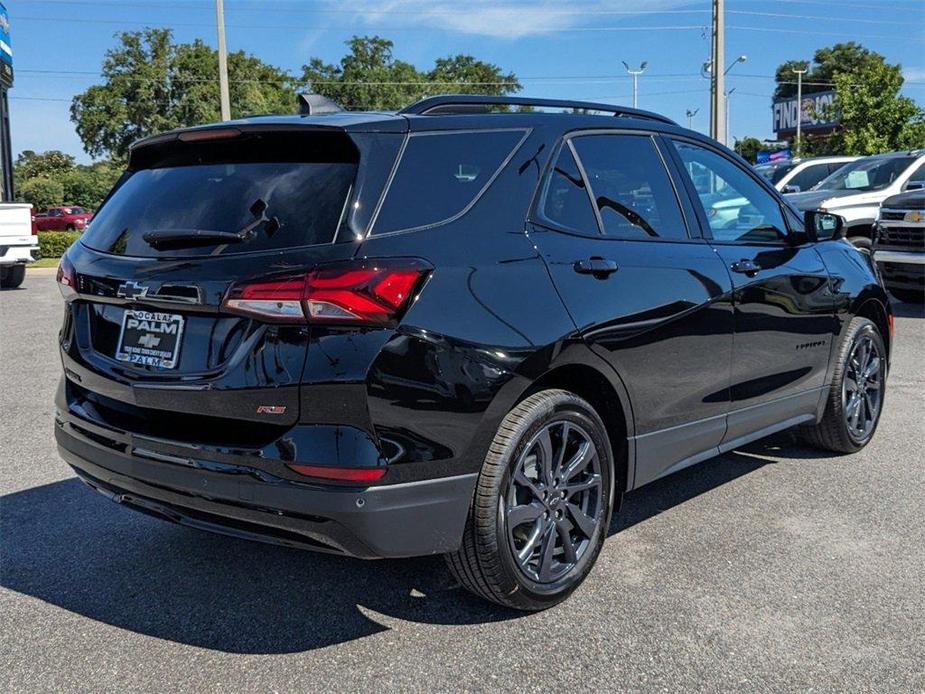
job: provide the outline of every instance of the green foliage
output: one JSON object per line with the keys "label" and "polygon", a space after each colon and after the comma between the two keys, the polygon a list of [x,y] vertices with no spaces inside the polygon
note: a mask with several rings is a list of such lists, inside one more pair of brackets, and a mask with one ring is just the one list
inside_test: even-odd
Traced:
{"label": "green foliage", "polygon": [[355,36],[347,42],[350,51],[340,61],[338,65],[328,64],[317,58],[312,58],[303,68],[302,80],[315,92],[332,99],[348,110],[397,110],[425,96],[446,93],[476,93],[490,95],[505,95],[519,90],[521,86],[513,73],[504,74],[499,66],[478,60],[468,55],[459,55],[438,59],[430,71],[422,72],[409,63],[394,59],[392,54],[393,42],[378,36],[364,37]]}
{"label": "green foliage", "polygon": [[39,252],[41,258],[56,258],[62,256],[69,247],[80,238],[81,232],[76,231],[72,232],[48,231],[38,232]]}
{"label": "green foliage", "polygon": [[64,196],[64,188],[61,180],[43,175],[23,181],[17,188],[17,196],[20,201],[31,203],[35,211],[41,211],[48,207],[63,204]]}
{"label": "green foliage", "polygon": [[744,138],[735,140],[734,147],[735,152],[752,164],[757,163],[757,153],[764,148],[763,143],[758,139],[754,137],[746,137]]}
{"label": "green foliage", "polygon": [[98,207],[121,174],[122,166],[114,162],[105,161],[87,165],[75,165],[73,157],[58,151],[37,153],[27,149],[19,155],[14,164],[14,178],[18,200],[31,203],[39,212],[50,206],[65,205],[77,205],[93,209]]}
{"label": "green foliage", "polygon": [[795,66],[810,66],[810,71],[804,77],[804,94],[835,89],[836,95],[832,113],[821,114],[826,117],[840,116],[841,126],[832,136],[815,137],[811,134],[803,137],[801,155],[819,155],[832,154],[865,155],[889,151],[925,147],[925,112],[911,99],[900,94],[903,81],[901,66],[887,63],[885,57],[854,42],[848,42],[817,50],[812,64],[792,60],[778,67],[776,98],[790,97],[796,95],[796,85],[784,83],[796,80],[790,69]]}
{"label": "green foliage", "polygon": [[[174,44],[170,29],[148,28],[139,32],[122,32],[116,35],[121,45],[107,51],[102,68],[103,84],[93,86],[74,97],[71,107],[71,118],[87,152],[93,156],[107,155],[124,158],[132,141],[165,130],[219,120],[220,114],[217,52],[198,39],[191,43]],[[295,108],[294,85],[292,79],[283,71],[239,50],[228,55],[231,111],[233,117],[263,112],[293,112]]]}

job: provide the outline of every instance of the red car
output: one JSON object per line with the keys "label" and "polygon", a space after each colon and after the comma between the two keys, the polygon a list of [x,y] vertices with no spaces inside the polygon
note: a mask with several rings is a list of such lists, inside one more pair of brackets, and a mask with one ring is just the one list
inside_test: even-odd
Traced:
{"label": "red car", "polygon": [[75,206],[49,207],[44,213],[36,214],[33,221],[35,228],[39,231],[66,231],[83,230],[93,216],[92,212],[84,208]]}

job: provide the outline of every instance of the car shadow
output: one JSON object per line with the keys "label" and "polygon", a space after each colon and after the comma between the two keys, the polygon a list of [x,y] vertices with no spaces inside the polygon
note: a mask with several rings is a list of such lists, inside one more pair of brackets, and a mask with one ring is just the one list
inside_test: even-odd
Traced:
{"label": "car shadow", "polygon": [[[0,582],[2,586],[103,623],[158,638],[231,653],[267,654],[303,652],[387,631],[390,618],[433,624],[467,624],[495,622],[523,616],[474,597],[455,584],[440,557],[368,562],[245,541],[185,528],[126,511],[73,478],[0,496]],[[768,464],[774,460],[737,451],[690,468],[626,495],[622,512],[610,527],[611,534],[643,521]]]}

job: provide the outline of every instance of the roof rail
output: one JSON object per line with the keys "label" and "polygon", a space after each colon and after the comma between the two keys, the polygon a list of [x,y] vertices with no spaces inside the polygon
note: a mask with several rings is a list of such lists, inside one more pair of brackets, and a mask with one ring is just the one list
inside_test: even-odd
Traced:
{"label": "roof rail", "polygon": [[611,113],[615,116],[653,120],[672,125],[678,125],[674,121],[656,113],[622,106],[582,101],[503,96],[465,95],[444,95],[424,98],[402,109],[397,113],[405,115],[439,115],[487,112],[491,106],[505,105],[512,106],[552,107],[599,111]]}

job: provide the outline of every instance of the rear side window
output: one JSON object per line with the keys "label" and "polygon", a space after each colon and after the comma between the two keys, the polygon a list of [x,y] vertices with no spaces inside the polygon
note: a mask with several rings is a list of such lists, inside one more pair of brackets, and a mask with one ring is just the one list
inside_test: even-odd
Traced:
{"label": "rear side window", "polygon": [[598,225],[591,204],[590,197],[579,169],[575,161],[570,147],[563,146],[547,183],[541,207],[542,215],[547,220],[559,226],[584,232],[598,234]]}
{"label": "rear side window", "polygon": [[687,234],[677,197],[665,166],[651,137],[636,135],[589,135],[575,138],[573,143],[587,175],[589,185],[600,214],[606,236],[624,239],[686,239]]}
{"label": "rear side window", "polygon": [[[333,242],[357,170],[356,150],[347,142],[291,137],[281,138],[257,138],[220,145],[172,145],[173,149],[126,176],[96,214],[81,240],[85,245],[104,252],[141,257],[165,257],[237,254],[277,250]],[[240,232],[244,238],[235,243],[181,243],[167,247],[151,245],[143,236],[153,232],[198,232]]]}
{"label": "rear side window", "polygon": [[373,234],[378,235],[433,226],[448,221],[464,212],[487,187],[526,136],[527,130],[418,133],[410,136],[385,199],[374,224]]}
{"label": "rear side window", "polygon": [[786,185],[798,187],[800,191],[806,191],[814,186],[824,178],[829,175],[829,167],[824,164],[809,165],[804,169],[796,174]]}

